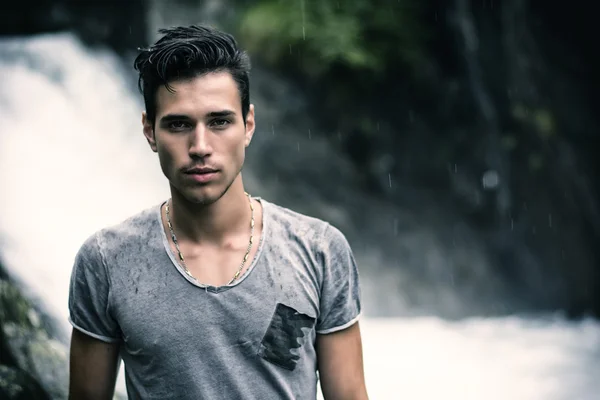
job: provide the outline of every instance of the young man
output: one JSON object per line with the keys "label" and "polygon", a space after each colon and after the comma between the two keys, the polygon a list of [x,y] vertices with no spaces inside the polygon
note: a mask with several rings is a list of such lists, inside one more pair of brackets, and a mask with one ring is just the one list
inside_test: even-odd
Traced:
{"label": "young man", "polygon": [[246,151],[255,130],[255,111],[249,100],[249,59],[230,35],[211,28],[192,26],[161,30],[164,36],[135,59],[146,109],[142,116],[143,132],[152,150],[157,153],[164,174],[170,183],[171,198],[116,225],[100,230],[86,240],[76,256],[69,293],[70,322],[73,326],[71,346],[70,399],[110,399],[113,395],[120,356],[124,361],[128,396],[133,399],[315,399],[318,379],[326,399],[367,399],[363,370],[361,337],[358,320],[361,309],[357,266],[344,235],[326,222],[299,214],[245,192],[241,173]]}

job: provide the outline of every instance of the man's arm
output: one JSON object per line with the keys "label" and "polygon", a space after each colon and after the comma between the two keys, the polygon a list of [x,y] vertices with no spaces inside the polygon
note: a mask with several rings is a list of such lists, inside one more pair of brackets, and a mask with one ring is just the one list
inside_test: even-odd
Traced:
{"label": "man's arm", "polygon": [[368,400],[364,374],[362,348],[362,342],[359,323],[357,322],[348,328],[328,334],[317,334],[316,345],[319,374],[323,396],[327,400]]}
{"label": "man's arm", "polygon": [[74,328],[72,332],[70,355],[70,367],[69,400],[109,400],[113,398],[119,366],[119,343],[107,343],[94,338],[85,334]]}

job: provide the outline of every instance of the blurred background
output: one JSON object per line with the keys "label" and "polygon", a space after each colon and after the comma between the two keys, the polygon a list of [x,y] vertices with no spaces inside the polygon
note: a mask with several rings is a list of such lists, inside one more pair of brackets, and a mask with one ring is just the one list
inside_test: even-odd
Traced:
{"label": "blurred background", "polygon": [[[368,389],[372,399],[459,399],[589,400],[600,398],[600,235],[599,122],[595,98],[600,87],[594,14],[581,0],[567,4],[537,0],[204,0],[59,0],[3,1],[0,13],[0,399],[66,399],[69,336],[67,290],[74,255],[85,238],[97,230],[168,198],[168,187],[153,153],[147,148],[141,129],[142,100],[132,62],[138,48],[156,41],[159,27],[204,22],[232,32],[252,56],[251,99],[257,110],[257,133],[247,156],[245,183],[252,194],[330,222],[346,233],[360,266],[365,313],[363,335]],[[120,374],[117,397],[124,397],[124,382]]]}

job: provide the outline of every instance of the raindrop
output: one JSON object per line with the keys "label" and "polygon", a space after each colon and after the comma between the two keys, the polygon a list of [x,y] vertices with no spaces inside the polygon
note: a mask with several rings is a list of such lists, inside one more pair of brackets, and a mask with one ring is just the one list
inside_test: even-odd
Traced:
{"label": "raindrop", "polygon": [[511,218],[511,231],[515,230],[514,229],[514,220],[515,219]]}
{"label": "raindrop", "polygon": [[297,149],[299,153],[300,151],[300,144],[298,141],[297,145]]}
{"label": "raindrop", "polygon": [[457,173],[457,164],[454,164],[454,173]]}
{"label": "raindrop", "polygon": [[305,40],[306,39],[305,34],[305,4],[304,0],[301,1],[302,15],[302,28],[303,40]]}
{"label": "raindrop", "polygon": [[492,170],[488,170],[483,174],[482,179],[482,184],[485,190],[486,189],[493,189],[497,188],[500,182],[500,178],[498,173],[497,172],[497,171]]}
{"label": "raindrop", "polygon": [[309,128],[308,132],[308,136],[310,140],[311,138],[311,131]]}
{"label": "raindrop", "polygon": [[273,124],[272,126],[272,135],[274,136],[275,135],[274,126]]}
{"label": "raindrop", "polygon": [[392,183],[391,174],[388,174],[389,187],[391,188],[392,187]]}

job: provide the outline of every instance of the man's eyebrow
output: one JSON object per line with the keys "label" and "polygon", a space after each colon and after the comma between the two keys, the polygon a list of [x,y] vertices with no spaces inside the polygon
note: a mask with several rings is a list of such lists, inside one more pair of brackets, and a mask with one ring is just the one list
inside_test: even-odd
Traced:
{"label": "man's eyebrow", "polygon": [[235,111],[225,109],[225,110],[209,112],[206,116],[209,117],[225,117],[235,115]]}
{"label": "man's eyebrow", "polygon": [[188,120],[192,120],[189,116],[181,114],[168,114],[160,118],[160,123],[166,123],[174,121]]}
{"label": "man's eyebrow", "polygon": [[[168,123],[173,121],[192,120],[190,116],[183,114],[168,114],[160,118],[160,124]],[[235,116],[235,111],[231,110],[224,109],[224,110],[210,112],[205,116],[208,118]]]}

